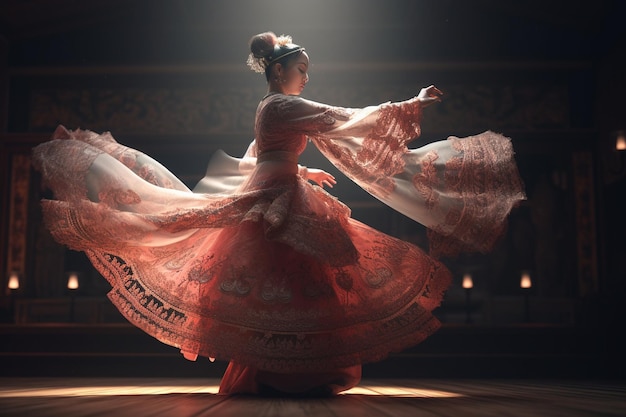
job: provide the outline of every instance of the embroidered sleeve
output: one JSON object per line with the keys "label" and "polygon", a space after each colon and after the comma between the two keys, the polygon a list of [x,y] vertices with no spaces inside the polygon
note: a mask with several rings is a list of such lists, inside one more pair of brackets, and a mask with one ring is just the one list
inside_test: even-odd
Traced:
{"label": "embroidered sleeve", "polygon": [[391,103],[368,107],[351,113],[347,121],[335,124],[335,128],[314,136],[312,140],[321,152],[343,172],[369,192],[376,191],[385,194],[392,192],[395,187],[392,177],[404,171],[404,155],[408,152],[407,143],[419,136],[422,108],[419,101],[414,98],[403,102]]}
{"label": "embroidered sleeve", "polygon": [[280,96],[268,103],[263,110],[267,114],[257,119],[266,124],[262,128],[269,136],[275,133],[284,135],[303,134],[307,136],[314,136],[322,134],[334,129],[339,125],[349,120],[357,111],[353,109],[339,107],[335,107],[305,99],[298,96]]}

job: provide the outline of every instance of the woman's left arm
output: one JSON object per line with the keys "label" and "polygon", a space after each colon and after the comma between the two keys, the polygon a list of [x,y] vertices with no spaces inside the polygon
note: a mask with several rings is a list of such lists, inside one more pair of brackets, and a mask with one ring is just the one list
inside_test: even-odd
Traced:
{"label": "woman's left arm", "polygon": [[334,176],[324,170],[312,168],[307,169],[306,179],[313,181],[321,187],[327,186],[331,189],[336,184],[336,180]]}

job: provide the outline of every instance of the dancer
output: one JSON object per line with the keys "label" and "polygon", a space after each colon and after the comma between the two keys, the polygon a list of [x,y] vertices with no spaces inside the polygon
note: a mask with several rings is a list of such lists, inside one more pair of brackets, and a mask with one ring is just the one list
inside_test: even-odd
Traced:
{"label": "dancer", "polygon": [[[56,240],[84,253],[113,286],[108,296],[129,321],[164,343],[180,348],[187,360],[200,356],[231,361],[220,385],[220,393],[327,395],[347,390],[359,382],[362,364],[383,359],[389,354],[417,344],[436,331],[440,323],[431,313],[439,304],[452,276],[437,257],[467,250],[488,251],[501,234],[509,211],[524,195],[508,138],[489,132],[463,139],[453,138],[410,150],[406,145],[419,135],[423,108],[442,99],[442,94],[434,85],[423,89],[413,99],[358,109],[335,107],[299,97],[308,82],[309,55],[288,36],[277,37],[270,32],[252,37],[248,66],[265,74],[269,90],[257,106],[254,139],[241,160],[219,152],[212,158],[206,175],[192,191],[156,161],[142,153],[117,143],[110,134],[58,128],[51,141],[34,148],[34,162],[57,199],[42,201],[45,222]],[[338,169],[378,199],[429,228],[429,254],[411,244],[382,233],[350,217],[350,209],[322,188],[335,185],[335,178],[327,172],[298,165],[298,159],[309,139]]]}

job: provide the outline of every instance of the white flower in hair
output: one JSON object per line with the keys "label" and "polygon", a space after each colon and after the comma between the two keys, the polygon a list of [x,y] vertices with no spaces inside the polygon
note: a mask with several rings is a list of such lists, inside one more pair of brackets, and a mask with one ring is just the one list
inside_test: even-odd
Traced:
{"label": "white flower in hair", "polygon": [[280,46],[285,46],[293,43],[292,41],[292,37],[288,35],[284,35],[284,34],[278,37],[277,38],[277,44]]}
{"label": "white flower in hair", "polygon": [[258,58],[253,55],[253,53],[250,53],[247,60],[247,64],[250,69],[257,73],[264,73],[266,68],[267,68],[267,59],[262,57],[258,57]]}
{"label": "white flower in hair", "polygon": [[[247,64],[252,71],[259,73],[264,73],[267,67],[272,61],[271,57],[273,52],[265,56],[255,56],[254,53],[250,53],[247,59]],[[288,46],[292,46],[297,47],[297,45],[293,45],[292,41],[292,37],[288,35],[283,35],[276,37],[272,32],[267,32],[273,39],[273,44],[274,48],[278,47],[280,48]]]}

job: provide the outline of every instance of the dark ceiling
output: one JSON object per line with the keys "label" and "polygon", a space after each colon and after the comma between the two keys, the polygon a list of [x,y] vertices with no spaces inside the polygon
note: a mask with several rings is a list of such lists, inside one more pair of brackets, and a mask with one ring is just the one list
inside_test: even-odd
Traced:
{"label": "dark ceiling", "polygon": [[290,33],[321,59],[372,60],[396,59],[419,60],[520,59],[595,59],[610,50],[624,35],[623,18],[626,14],[625,2],[617,0],[576,1],[556,0],[534,0],[518,1],[484,0],[459,1],[371,0],[316,1],[282,0],[236,0],[224,1],[190,0],[5,0],[0,3],[0,34],[9,42],[9,66],[116,63],[120,64],[225,61],[240,61],[251,34],[266,30]]}

